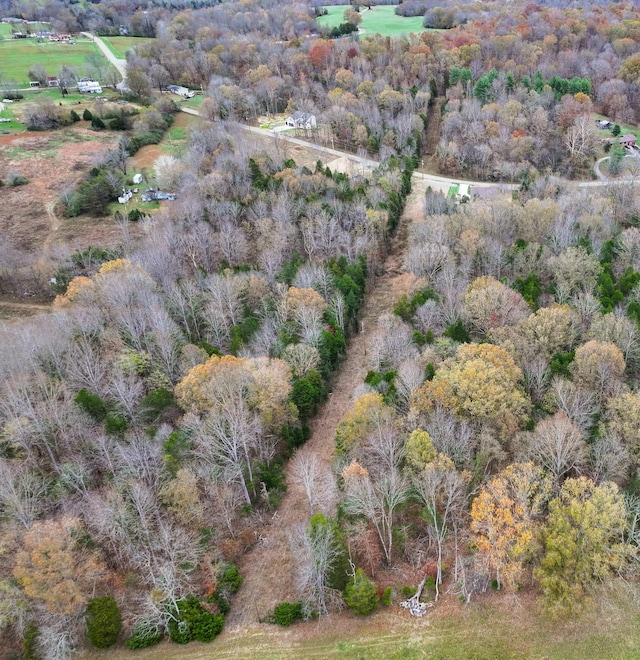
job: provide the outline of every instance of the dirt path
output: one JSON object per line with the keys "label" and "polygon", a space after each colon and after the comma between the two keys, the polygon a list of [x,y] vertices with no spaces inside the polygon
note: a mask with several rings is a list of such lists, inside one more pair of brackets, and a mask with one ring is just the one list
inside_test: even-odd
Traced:
{"label": "dirt path", "polygon": [[[417,184],[408,200],[402,222],[392,242],[391,248],[378,277],[374,279],[366,297],[361,317],[362,332],[352,339],[348,348],[347,356],[334,380],[332,392],[313,422],[311,439],[298,451],[307,454],[314,454],[327,464],[331,463],[334,453],[336,428],[343,415],[352,408],[354,391],[363,381],[368,369],[365,350],[369,336],[375,329],[380,315],[391,310],[397,298],[405,292],[406,277],[402,277],[402,257],[406,243],[407,229],[410,220],[421,217],[425,185]],[[238,563],[244,584],[234,598],[234,604],[227,620],[226,629],[230,631],[255,625],[278,603],[285,600],[294,601],[298,599],[295,589],[295,559],[292,555],[289,542],[291,531],[308,521],[308,505],[303,491],[291,483],[288,465],[286,469],[288,489],[276,514],[262,535],[260,543]]]}

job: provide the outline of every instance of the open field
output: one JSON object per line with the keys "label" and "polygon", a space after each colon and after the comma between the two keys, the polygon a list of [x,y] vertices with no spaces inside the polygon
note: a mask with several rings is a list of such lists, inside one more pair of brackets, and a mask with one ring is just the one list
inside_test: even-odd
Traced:
{"label": "open field", "polygon": [[5,40],[0,42],[0,72],[3,80],[17,82],[20,87],[25,88],[29,87],[29,80],[28,71],[34,64],[41,64],[50,76],[57,75],[58,71],[63,64],[72,68],[80,77],[86,73],[85,57],[92,52],[104,59],[106,69],[108,64],[98,47],[89,40],[81,40],[72,45],[67,43],[43,41],[39,43],[33,39],[24,40]]}
{"label": "open field", "polygon": [[12,32],[12,28],[10,24],[6,23],[0,23],[0,39],[9,38],[11,37]]}
{"label": "open field", "polygon": [[117,59],[125,59],[127,50],[132,49],[151,40],[150,38],[136,37],[101,37],[104,42],[115,56]]}
{"label": "open field", "polygon": [[[419,33],[425,31],[423,24],[423,17],[404,17],[395,15],[395,5],[387,5],[383,6],[374,6],[370,11],[362,7],[361,11],[362,21],[359,27],[363,32],[373,34],[378,33],[384,36],[395,37],[410,33]],[[318,23],[324,27],[336,27],[344,22],[344,11],[351,5],[326,6],[328,14],[317,19]]]}
{"label": "open field", "polygon": [[384,609],[376,615],[366,618],[346,613],[296,625],[285,629],[269,625],[224,632],[210,645],[193,643],[186,647],[167,644],[133,652],[122,649],[103,652],[92,651],[91,658],[101,660],[158,660],[251,659],[259,657],[265,660],[342,658],[349,659],[459,659],[490,660],[517,659],[583,660],[587,658],[626,660],[637,659],[640,646],[637,605],[626,587],[618,585],[622,593],[612,594],[598,610],[572,621],[551,621],[540,613],[531,595],[517,596],[489,594],[466,606],[449,596],[423,619],[412,619],[396,606]]}
{"label": "open field", "polygon": [[56,206],[61,191],[71,189],[92,165],[97,157],[117,141],[119,135],[111,133],[98,133],[82,127],[75,126],[52,132],[26,133],[15,135],[0,135],[0,177],[4,178],[10,173],[16,173],[26,177],[30,182],[26,185],[3,189],[3,207],[6,211],[0,215],[0,233],[8,237],[14,247],[38,257],[51,257],[46,252],[62,243],[70,243],[73,249],[91,244],[107,244],[101,222],[93,219],[85,224],[81,218],[65,219],[59,216]]}

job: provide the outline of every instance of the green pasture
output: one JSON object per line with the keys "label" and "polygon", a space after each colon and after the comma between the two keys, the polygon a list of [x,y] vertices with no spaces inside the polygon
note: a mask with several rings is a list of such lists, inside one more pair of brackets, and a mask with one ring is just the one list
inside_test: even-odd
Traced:
{"label": "green pasture", "polygon": [[0,81],[16,81],[20,87],[25,88],[29,87],[29,80],[28,71],[34,64],[41,64],[50,76],[56,75],[63,64],[72,68],[80,77],[85,74],[85,59],[88,54],[94,53],[105,59],[97,45],[88,40],[82,40],[73,44],[58,42],[43,41],[39,43],[34,39],[8,40],[0,41]]}
{"label": "green pasture", "polygon": [[12,133],[25,131],[24,125],[15,119],[13,104],[5,104],[5,109],[0,112],[0,118],[5,119],[10,119],[10,122],[0,122],[0,134],[4,131],[9,131]]}
{"label": "green pasture", "polygon": [[21,32],[29,34],[36,34],[37,32],[51,29],[51,25],[48,23],[26,23],[28,24],[19,23],[14,25],[7,23],[0,23],[0,39],[11,39],[12,32]]}
{"label": "green pasture", "polygon": [[104,42],[117,59],[126,59],[126,55],[127,51],[150,41],[150,38],[138,37],[115,36],[113,37],[101,37]]}
{"label": "green pasture", "polygon": [[[411,33],[419,33],[425,31],[423,24],[423,17],[404,17],[395,15],[395,5],[386,5],[382,6],[375,6],[370,10],[362,7],[360,12],[362,19],[359,28],[367,34],[374,34],[378,33],[384,36],[396,37]],[[351,5],[326,6],[328,14],[318,18],[317,22],[322,26],[331,28],[344,23],[344,11]]]}

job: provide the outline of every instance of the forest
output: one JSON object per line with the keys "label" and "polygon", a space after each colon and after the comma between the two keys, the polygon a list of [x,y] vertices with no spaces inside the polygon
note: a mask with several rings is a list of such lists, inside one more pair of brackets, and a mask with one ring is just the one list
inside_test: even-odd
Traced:
{"label": "forest", "polygon": [[[637,585],[640,535],[640,201],[632,153],[625,178],[595,179],[595,161],[620,147],[594,124],[601,115],[637,131],[640,109],[640,15],[633,3],[477,3],[443,7],[429,1],[403,11],[425,16],[426,26],[446,10],[456,19],[437,30],[393,38],[370,34],[330,39],[315,26],[316,5],[294,2],[153,2],[143,11],[123,2],[37,4],[0,0],[2,13],[103,34],[126,32],[154,38],[127,55],[128,92],[144,110],[121,126],[123,137],[59,203],[69,223],[91,207],[103,184],[118,190],[134,152],[170,127],[177,106],[159,94],[169,82],[203,89],[204,97],[181,154],[165,161],[164,180],[178,198],[147,215],[119,219],[117,239],[60,257],[50,311],[0,324],[0,657],[60,659],[109,647],[123,653],[163,643],[212,642],[226,625],[280,626],[331,616],[366,616],[389,606],[419,620],[450,600],[466,607],[498,595],[527,598],[550,620],[575,621],[597,605],[606,585]],[[320,130],[296,130],[299,139],[377,161],[374,170],[344,171],[325,162],[297,163],[277,139],[259,142],[242,125],[298,110],[316,114]],[[425,158],[431,173],[472,179],[470,198],[456,199],[424,180]],[[17,252],[6,245],[0,253],[0,285],[11,278]],[[275,579],[263,593],[250,592],[262,570]],[[364,6],[345,11],[345,22],[358,26],[358,11],[376,11]],[[494,183],[489,195],[474,194],[476,180]],[[279,534],[284,546],[268,545]]]}

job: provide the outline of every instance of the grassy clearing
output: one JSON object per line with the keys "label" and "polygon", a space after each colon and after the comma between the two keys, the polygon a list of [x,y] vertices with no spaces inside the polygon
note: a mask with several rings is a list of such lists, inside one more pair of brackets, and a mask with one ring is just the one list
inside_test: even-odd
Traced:
{"label": "grassy clearing", "polygon": [[101,37],[102,39],[114,55],[119,59],[125,59],[127,51],[150,41],[150,38],[136,37]]}
{"label": "grassy clearing", "polygon": [[6,104],[4,110],[0,111],[0,118],[5,119],[10,119],[10,122],[0,122],[0,134],[8,131],[12,133],[21,132],[25,130],[25,126],[16,119],[12,105]]}
{"label": "grassy clearing", "polygon": [[268,626],[225,632],[209,645],[192,643],[187,647],[166,644],[132,653],[122,649],[99,653],[94,651],[91,658],[110,660],[176,660],[180,659],[199,660],[214,657],[218,660],[233,659],[316,659],[335,658],[376,660],[426,658],[454,660],[458,659],[493,660],[534,658],[554,660],[582,660],[589,658],[625,660],[640,657],[640,631],[636,588],[630,589],[619,583],[603,596],[597,609],[576,620],[552,621],[543,616],[532,597],[489,596],[489,601],[464,606],[453,601],[443,607],[451,614],[445,614],[437,609],[422,620],[410,620],[395,605],[371,617],[357,617],[347,613],[297,625],[287,629]]}
{"label": "grassy clearing", "polygon": [[[182,101],[177,101],[181,106],[183,105],[187,107],[194,108],[198,108],[205,98],[204,94],[198,94],[193,97],[189,99]],[[179,97],[175,97],[176,99]]]}
{"label": "grassy clearing", "polygon": [[[638,126],[634,126],[627,124],[619,124],[621,129],[621,135],[625,135],[629,133],[636,135],[636,137],[640,136],[640,129]],[[592,113],[592,118],[595,123],[595,120],[606,120],[611,121],[615,124],[611,118],[601,114],[596,113]],[[598,131],[598,133],[605,137],[609,137],[612,135],[608,129],[603,131]]]}
{"label": "grassy clearing", "polygon": [[4,39],[7,38],[11,38],[12,29],[10,24],[6,23],[0,23],[0,38]]}
{"label": "grassy clearing", "polygon": [[0,42],[0,72],[4,80],[17,82],[20,88],[29,88],[29,80],[28,71],[34,64],[41,64],[50,76],[57,75],[58,71],[63,64],[70,67],[80,76],[89,73],[85,64],[85,59],[88,54],[95,53],[104,59],[106,68],[107,62],[98,47],[89,40],[81,40],[74,44],[44,41],[40,43],[33,39],[23,40],[5,40]]}
{"label": "grassy clearing", "polygon": [[[362,21],[359,28],[368,34],[380,34],[384,36],[395,37],[410,33],[419,33],[425,31],[423,24],[423,17],[403,17],[395,14],[395,6],[391,5],[375,6],[370,10],[361,9]],[[344,22],[344,11],[351,5],[326,6],[328,14],[317,19],[320,26],[332,28]]]}

